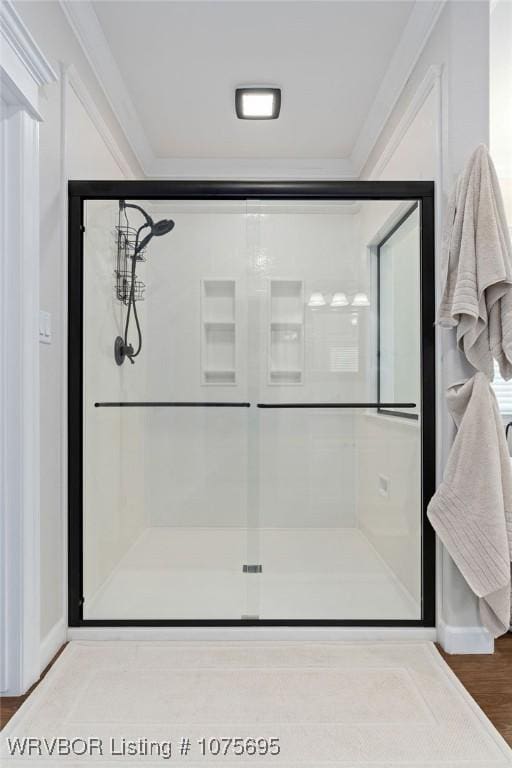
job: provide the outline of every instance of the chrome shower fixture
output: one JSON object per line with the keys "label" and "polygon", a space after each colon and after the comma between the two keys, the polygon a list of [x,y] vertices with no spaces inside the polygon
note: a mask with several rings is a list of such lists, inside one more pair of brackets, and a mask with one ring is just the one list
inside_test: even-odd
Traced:
{"label": "chrome shower fixture", "polygon": [[[164,219],[155,223],[146,211],[138,205],[119,200],[119,217],[124,214],[127,231],[129,227],[126,209],[133,209],[141,213],[144,218],[144,223],[138,228],[134,230],[135,235],[131,241],[129,251],[126,247],[127,239],[125,245],[125,259],[131,258],[131,267],[122,271],[118,262],[117,274],[118,283],[122,280],[122,290],[120,294],[118,284],[118,297],[127,304],[127,313],[124,333],[124,337],[117,336],[114,343],[114,356],[117,364],[121,365],[127,356],[133,365],[142,348],[142,335],[136,306],[136,302],[142,298],[143,284],[137,279],[136,270],[137,261],[141,260],[142,253],[153,237],[158,237],[169,233],[174,228],[175,222],[170,219]],[[137,350],[135,350],[128,337],[132,310],[136,326],[138,338]],[[145,229],[150,230],[142,236]],[[118,245],[118,261],[119,263],[119,243]],[[121,225],[117,230],[121,233]]]}

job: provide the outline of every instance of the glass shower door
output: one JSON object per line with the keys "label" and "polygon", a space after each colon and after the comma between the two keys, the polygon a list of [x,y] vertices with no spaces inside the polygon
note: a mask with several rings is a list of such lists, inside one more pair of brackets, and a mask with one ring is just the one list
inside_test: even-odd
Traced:
{"label": "glass shower door", "polygon": [[[162,621],[240,621],[247,612],[247,577],[248,477],[250,464],[248,375],[245,357],[247,328],[245,204],[229,202],[136,201],[155,220],[172,217],[176,225],[170,234],[152,239],[137,267],[138,317],[142,333],[142,349],[132,365],[128,359],[118,366],[114,358],[114,339],[124,331],[128,306],[119,293],[119,227],[127,224],[117,201],[87,201],[84,242],[84,442],[83,615],[85,620]],[[131,227],[144,222],[141,213],[128,211]],[[133,325],[129,340],[136,344],[137,332]]]}
{"label": "glass shower door", "polygon": [[256,307],[253,311],[254,396],[252,473],[257,474],[255,511],[249,533],[249,548],[260,571],[252,576],[251,613],[261,620],[328,621],[419,620],[422,615],[422,560],[421,417],[420,232],[417,206],[408,202],[268,202],[250,205],[254,252],[250,256],[252,291]]}
{"label": "glass shower door", "polygon": [[[422,362],[420,207],[412,200],[295,200],[239,201],[213,200],[144,200],[135,202],[155,220],[172,218],[176,226],[165,236],[154,237],[136,267],[139,322],[143,336],[140,355],[119,365],[114,358],[114,339],[125,332],[127,305],[119,280],[132,279],[119,269],[119,229],[126,226],[118,201],[87,200],[85,212],[83,296],[83,617],[85,621],[160,622],[414,622],[423,618]],[[141,213],[130,212],[130,227],[140,221]],[[133,325],[129,341],[138,341]]]}

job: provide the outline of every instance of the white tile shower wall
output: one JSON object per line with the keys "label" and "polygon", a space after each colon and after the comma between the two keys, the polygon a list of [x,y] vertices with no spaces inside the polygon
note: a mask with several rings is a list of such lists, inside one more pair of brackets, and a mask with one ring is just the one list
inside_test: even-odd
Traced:
{"label": "white tile shower wall", "polygon": [[[87,617],[87,606],[129,548],[147,525],[145,498],[144,451],[146,434],[144,409],[95,408],[95,402],[134,400],[145,388],[146,368],[143,364],[117,366],[113,356],[114,337],[122,332],[124,312],[114,293],[115,234],[118,206],[116,201],[89,201],[86,206],[84,250],[84,546],[84,616]],[[142,303],[139,308],[141,323],[145,324],[144,309]]]}
{"label": "white tile shower wall", "polygon": [[[247,348],[247,273],[245,213],[245,203],[169,203],[147,204],[155,218],[172,217],[176,224],[171,234],[153,241],[148,252],[145,339],[141,363],[147,370],[145,398],[150,401],[248,401]],[[146,504],[152,525],[199,526],[245,526],[247,522],[248,426],[249,408],[163,408],[148,410],[146,426]],[[202,280],[223,279],[235,282],[235,306],[236,328],[234,357],[237,370],[236,382],[211,386],[204,382],[201,360],[201,337],[202,333],[201,300]]]}
{"label": "white tile shower wall", "polygon": [[[269,384],[264,363],[260,362],[258,380],[261,401],[269,403],[283,401],[323,402],[357,400],[367,391],[364,313],[357,313],[361,326],[352,326],[353,314],[349,309],[335,310],[329,304],[334,293],[343,291],[350,295],[368,287],[361,284],[357,247],[359,205],[326,204],[317,213],[314,205],[309,208],[291,203],[286,207],[269,204],[260,206],[258,247],[253,264],[260,296],[264,296],[264,281],[274,277],[303,280],[305,307],[305,357],[303,386],[277,387]],[[350,527],[356,525],[354,479],[357,472],[357,446],[354,440],[355,411],[283,410],[262,410],[259,420],[260,524],[264,527]],[[313,308],[307,305],[312,292],[322,292],[326,302],[325,307]],[[260,332],[260,360],[264,360],[265,317],[257,325]],[[343,363],[354,350],[355,366]]]}
{"label": "white tile shower wall", "polygon": [[354,426],[357,418],[351,411],[277,410],[261,410],[259,422],[259,468],[260,472],[259,501],[259,518],[261,527],[343,528],[356,526],[356,479],[358,472],[358,447],[355,441]]}
{"label": "white tile shower wall", "polygon": [[[421,451],[420,432],[417,422],[360,411],[355,422],[354,438],[359,448],[356,499],[358,525],[416,602],[421,601]],[[394,201],[374,201],[363,205],[360,216],[359,245],[360,259],[371,287],[370,329],[368,381],[376,398],[376,357],[376,257],[373,249],[411,205]]]}
{"label": "white tile shower wall", "polygon": [[[258,246],[251,261],[255,288],[260,299],[259,303],[261,315],[257,324],[260,336],[258,346],[261,351],[258,377],[260,394],[264,402],[281,401],[307,401],[356,400],[368,391],[364,363],[366,359],[366,341],[365,324],[367,312],[354,310],[349,307],[338,309],[330,307],[334,293],[343,291],[351,298],[358,291],[367,289],[358,254],[359,205],[342,203],[302,205],[291,203],[286,204],[262,204],[258,219],[259,229]],[[304,328],[305,336],[305,373],[303,386],[277,387],[269,385],[265,363],[266,323],[264,296],[269,278],[299,279],[303,281],[305,308]],[[327,303],[322,307],[308,307],[308,300],[313,292],[321,293]],[[357,351],[354,366],[347,363],[354,347]],[[358,326],[352,325],[354,318],[359,322]]]}
{"label": "white tile shower wall", "polygon": [[[366,320],[361,313],[361,331],[351,335],[350,311],[334,312],[329,306],[317,312],[305,307],[305,373],[303,385],[277,386],[268,383],[268,280],[282,278],[304,281],[306,301],[312,291],[320,289],[331,296],[336,290],[364,290],[354,249],[358,230],[358,207],[328,205],[320,213],[303,206],[256,204],[247,210],[245,205],[194,205],[173,202],[149,205],[155,217],[172,216],[177,224],[171,235],[153,242],[147,264],[148,285],[146,306],[144,364],[148,369],[147,399],[182,400],[230,400],[251,402],[251,409],[164,409],[148,414],[146,425],[146,500],[152,525],[181,526],[246,526],[249,520],[265,527],[326,527],[355,525],[355,491],[356,455],[353,412],[257,410],[257,402],[355,400],[366,392]],[[200,280],[212,278],[236,279],[237,310],[237,385],[202,387],[200,364]],[[329,350],[351,343],[360,344],[355,369],[340,372],[338,358],[329,359]]]}
{"label": "white tile shower wall", "polygon": [[418,422],[380,415],[361,415],[357,421],[357,440],[360,447],[357,491],[358,525],[418,605],[421,601],[421,443]]}
{"label": "white tile shower wall", "polygon": [[[247,400],[246,346],[247,330],[246,283],[247,279],[246,238],[244,214],[245,204],[228,202],[225,206],[216,203],[202,211],[200,203],[181,204],[170,201],[158,205],[150,202],[143,203],[156,219],[169,217],[175,220],[175,228],[167,236],[154,239],[149,246],[147,260],[145,265],[147,280],[145,307],[147,314],[144,331],[144,350],[140,362],[147,370],[146,392],[148,400]],[[236,386],[204,386],[201,368],[201,280],[222,279],[236,282],[236,356],[238,373]]]}

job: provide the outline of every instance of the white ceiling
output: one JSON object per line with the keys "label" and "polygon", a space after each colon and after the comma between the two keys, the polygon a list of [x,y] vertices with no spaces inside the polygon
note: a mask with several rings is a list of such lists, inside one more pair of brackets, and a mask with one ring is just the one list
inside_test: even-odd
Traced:
{"label": "white ceiling", "polygon": [[[187,177],[282,175],[348,177],[358,174],[405,83],[442,8],[443,0],[159,0],[84,0],[77,2],[60,2],[98,77],[124,130],[147,175]],[[234,89],[241,84],[276,85],[282,88],[282,110],[278,121],[239,121],[234,113]]]}
{"label": "white ceiling", "polygon": [[[413,2],[196,2],[125,2],[100,0],[93,5],[155,156],[160,157],[225,158],[340,158],[349,155],[412,10]],[[260,122],[238,121],[234,112],[234,89],[241,84],[267,84],[282,87],[282,114],[277,121]]]}

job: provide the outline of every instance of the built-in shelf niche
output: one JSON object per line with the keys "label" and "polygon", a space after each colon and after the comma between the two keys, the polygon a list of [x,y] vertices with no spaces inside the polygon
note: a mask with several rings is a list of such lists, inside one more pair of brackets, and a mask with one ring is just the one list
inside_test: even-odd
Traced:
{"label": "built-in shelf niche", "polygon": [[236,285],[234,280],[224,279],[209,279],[201,281],[201,380],[203,385],[236,385]]}
{"label": "built-in shelf niche", "polygon": [[292,385],[303,384],[304,372],[304,297],[303,282],[299,280],[283,279],[270,279],[269,284],[269,329],[268,352],[268,383],[274,385]]}

